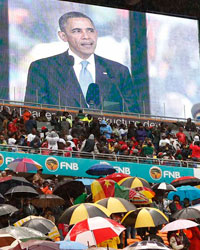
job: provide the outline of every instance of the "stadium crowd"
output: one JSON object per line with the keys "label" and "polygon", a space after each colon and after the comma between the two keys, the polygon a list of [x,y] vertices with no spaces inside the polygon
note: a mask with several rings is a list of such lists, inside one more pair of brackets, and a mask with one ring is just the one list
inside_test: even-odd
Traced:
{"label": "stadium crowd", "polygon": [[[39,153],[38,148],[42,149],[42,154],[60,154],[57,150],[65,150],[64,156],[68,157],[72,155],[72,152],[86,153],[86,158],[90,153],[123,156],[130,156],[184,161],[200,161],[200,142],[199,140],[200,132],[193,121],[189,118],[185,124],[180,122],[174,123],[174,127],[162,122],[157,126],[144,126],[140,121],[136,124],[132,122],[126,126],[125,124],[118,125],[111,123],[110,124],[105,120],[100,121],[96,118],[89,114],[85,114],[80,110],[73,120],[68,112],[58,112],[52,116],[50,121],[52,130],[48,130],[47,126],[43,126],[39,130],[36,125],[41,122],[44,124],[48,121],[46,117],[46,111],[42,110],[39,117],[34,118],[29,110],[25,110],[21,117],[15,108],[11,113],[5,105],[0,113],[0,144],[1,150],[17,151],[16,145],[25,147],[29,147],[29,153]],[[73,153],[73,156],[83,157],[84,155]],[[5,148],[9,145],[9,149]]]}

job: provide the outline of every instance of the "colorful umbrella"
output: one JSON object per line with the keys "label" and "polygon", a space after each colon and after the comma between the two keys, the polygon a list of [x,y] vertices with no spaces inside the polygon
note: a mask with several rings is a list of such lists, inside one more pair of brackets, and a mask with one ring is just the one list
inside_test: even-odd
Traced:
{"label": "colorful umbrella", "polygon": [[144,179],[139,177],[127,177],[123,179],[118,182],[118,184],[128,188],[130,188],[145,187],[150,188],[150,186],[148,182]]}
{"label": "colorful umbrella", "polygon": [[151,199],[155,196],[155,192],[150,188],[144,187],[136,187],[135,190],[140,193],[144,195],[146,198]]}
{"label": "colorful umbrella", "polygon": [[86,245],[96,245],[111,238],[118,236],[121,232],[125,230],[125,227],[115,221],[108,218],[96,217],[92,218],[90,218],[82,221],[73,226],[72,228],[67,235],[65,239],[66,240],[70,240],[79,242]]}
{"label": "colorful umbrella", "polygon": [[173,191],[169,192],[168,197],[169,200],[173,200],[174,195],[178,195],[179,196],[181,201],[185,200],[184,199],[184,198],[188,198],[190,201],[195,200],[200,198],[200,189],[197,188],[192,186],[182,186],[177,188],[177,191]]}
{"label": "colorful umbrella", "polygon": [[200,212],[199,210],[192,207],[186,207],[188,208],[184,208],[178,211],[173,214],[172,213],[172,218],[175,219],[200,219]]}
{"label": "colorful umbrella", "polygon": [[111,213],[125,213],[129,211],[134,210],[136,209],[135,205],[134,205],[128,201],[122,198],[112,197],[108,197],[110,198],[101,199],[95,203],[103,206],[108,209]]}
{"label": "colorful umbrella", "polygon": [[156,226],[168,223],[168,219],[164,213],[158,209],[149,207],[146,207],[142,208],[138,208],[137,210],[128,212],[123,218],[121,222],[122,222],[123,225],[130,226],[132,225],[133,226],[136,228],[147,227],[156,227]]}
{"label": "colorful umbrella", "polygon": [[14,160],[10,163],[9,162],[8,168],[14,171],[15,172],[34,172],[38,170],[38,169],[42,169],[42,166],[38,163],[31,159],[27,158],[18,158]]}
{"label": "colorful umbrella", "polygon": [[133,204],[138,205],[146,205],[151,203],[151,201],[142,194],[138,192],[137,193],[134,189],[130,189],[129,194],[129,199]]}
{"label": "colorful umbrella", "polygon": [[192,176],[183,176],[185,177],[181,177],[176,179],[171,182],[171,184],[175,187],[179,187],[185,185],[195,186],[200,184],[200,179],[196,177]]}
{"label": "colorful umbrella", "polygon": [[174,231],[179,230],[185,229],[198,226],[198,224],[190,220],[183,219],[180,219],[176,220],[172,222],[169,223],[162,228],[161,231],[162,232]]}
{"label": "colorful umbrella", "polygon": [[127,177],[132,177],[130,175],[122,173],[112,173],[114,174],[107,175],[104,179],[114,180],[115,182],[119,182],[121,180]]}
{"label": "colorful umbrella", "polygon": [[34,197],[38,196],[38,192],[33,188],[29,186],[24,186],[20,185],[22,186],[16,186],[8,190],[4,195],[11,198],[13,197],[17,198]]}
{"label": "colorful umbrella", "polygon": [[0,216],[2,216],[10,214],[15,212],[19,210],[15,207],[11,205],[7,204],[0,204]]}
{"label": "colorful umbrella", "polygon": [[102,206],[98,204],[88,203],[82,203],[84,204],[80,204],[72,206],[65,210],[59,219],[59,223],[65,223],[69,225],[72,225],[77,223],[83,220],[94,217],[99,216],[105,217],[109,217],[111,213],[109,210]]}
{"label": "colorful umbrella", "polygon": [[87,174],[97,176],[101,176],[115,173],[116,171],[117,170],[110,165],[108,164],[95,164],[86,171]]}
{"label": "colorful umbrella", "polygon": [[157,183],[152,186],[152,189],[155,191],[159,190],[160,191],[168,192],[172,191],[176,191],[176,189],[173,185],[163,182],[159,183]]}
{"label": "colorful umbrella", "polygon": [[37,197],[31,200],[31,202],[34,206],[44,208],[50,207],[50,208],[59,206],[64,205],[65,201],[64,199],[56,195],[50,194],[42,194]]}

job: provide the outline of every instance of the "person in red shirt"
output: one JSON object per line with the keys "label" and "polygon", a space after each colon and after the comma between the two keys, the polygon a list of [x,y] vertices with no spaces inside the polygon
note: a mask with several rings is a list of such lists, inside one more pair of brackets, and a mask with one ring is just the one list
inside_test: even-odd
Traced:
{"label": "person in red shirt", "polygon": [[190,148],[192,151],[192,155],[191,156],[192,160],[196,160],[199,161],[200,159],[200,142],[199,141],[195,141],[197,142],[192,142],[194,143],[190,144]]}
{"label": "person in red shirt", "polygon": [[179,131],[176,135],[176,136],[178,140],[181,144],[186,144],[187,140],[187,138],[184,132],[183,131],[183,127],[181,127],[180,126]]}

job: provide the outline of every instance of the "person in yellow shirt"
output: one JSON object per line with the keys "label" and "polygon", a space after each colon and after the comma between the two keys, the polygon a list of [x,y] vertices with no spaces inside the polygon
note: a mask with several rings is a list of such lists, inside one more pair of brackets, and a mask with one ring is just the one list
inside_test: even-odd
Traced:
{"label": "person in yellow shirt", "polygon": [[120,244],[120,239],[117,235],[117,237],[114,237],[105,241],[102,242],[97,245],[99,247],[106,247],[118,249],[118,244]]}

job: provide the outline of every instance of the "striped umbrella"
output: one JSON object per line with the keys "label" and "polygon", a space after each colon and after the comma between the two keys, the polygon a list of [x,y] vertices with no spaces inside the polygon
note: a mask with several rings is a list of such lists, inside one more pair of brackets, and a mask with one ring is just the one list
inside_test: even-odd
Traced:
{"label": "striped umbrella", "polygon": [[155,196],[155,192],[150,188],[144,187],[136,187],[135,190],[140,193],[144,195],[146,198],[151,199]]}
{"label": "striped umbrella", "polygon": [[158,209],[150,207],[146,207],[142,208],[138,208],[137,210],[128,212],[123,218],[121,222],[122,222],[123,225],[130,226],[132,225],[133,226],[136,228],[149,227],[156,227],[156,226],[168,223],[168,219],[164,213]]}
{"label": "striped umbrella", "polygon": [[18,158],[14,160],[8,165],[8,168],[14,171],[15,172],[34,172],[38,170],[38,169],[42,169],[42,166],[38,163],[31,159],[27,158]]}
{"label": "striped umbrella", "polygon": [[192,176],[186,176],[178,178],[177,178],[170,183],[175,187],[179,187],[183,185],[188,185],[195,186],[200,184],[200,179],[196,177]]}
{"label": "striped umbrella", "polygon": [[125,213],[129,211],[134,210],[136,209],[135,205],[134,205],[130,202],[122,198],[114,197],[108,197],[110,198],[101,199],[95,203],[103,206],[108,209],[111,213]]}
{"label": "striped umbrella", "polygon": [[111,213],[109,210],[102,206],[98,204],[90,203],[85,203],[81,204],[75,205],[66,209],[63,213],[59,219],[59,223],[64,223],[70,225],[72,225],[77,223],[80,221],[90,218],[94,217],[99,216],[107,218],[109,217]]}
{"label": "striped umbrella", "polygon": [[118,182],[118,184],[125,187],[130,188],[145,187],[150,188],[150,184],[144,179],[139,177],[127,177],[123,179]]}
{"label": "striped umbrella", "polygon": [[95,217],[91,218],[81,221],[72,227],[72,228],[67,235],[65,239],[66,240],[76,241],[86,245],[96,245],[102,242],[117,236],[123,231],[125,230],[125,227],[113,220],[109,218]]}
{"label": "striped umbrella", "polygon": [[122,173],[114,173],[109,175],[108,174],[105,178],[104,176],[104,179],[115,180],[113,181],[118,182],[123,179],[127,177],[132,177],[130,175]]}
{"label": "striped umbrella", "polygon": [[129,194],[129,199],[131,202],[132,203],[135,205],[146,205],[151,203],[151,200],[147,198],[142,194],[138,192],[137,193],[134,189],[130,189]]}
{"label": "striped umbrella", "polygon": [[168,192],[171,191],[176,191],[176,188],[172,185],[165,182],[161,182],[163,183],[157,183],[152,186],[152,189],[155,191],[159,191],[157,190],[162,191]]}

